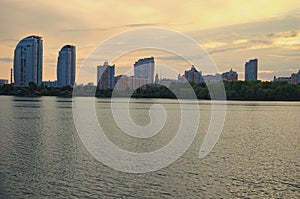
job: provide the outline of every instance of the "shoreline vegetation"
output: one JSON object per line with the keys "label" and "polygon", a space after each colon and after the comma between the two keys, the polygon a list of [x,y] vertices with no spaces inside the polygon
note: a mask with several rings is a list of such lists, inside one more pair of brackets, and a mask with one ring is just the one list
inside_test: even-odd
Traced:
{"label": "shoreline vegetation", "polygon": [[[70,97],[75,96],[83,96],[105,98],[109,98],[113,95],[115,97],[123,97],[144,98],[165,98],[174,99],[179,98],[184,99],[188,99],[196,95],[197,99],[202,99],[211,100],[209,88],[213,88],[218,95],[218,89],[222,88],[219,83],[207,85],[203,83],[199,84],[189,83],[172,83],[168,88],[161,85],[148,85],[142,88],[139,88],[134,91],[127,89],[121,91],[117,90],[100,90],[95,86],[82,86],[73,88],[69,86],[58,88],[52,87],[38,86],[34,83],[30,83],[28,87],[16,88],[9,84],[3,85],[0,89],[0,95],[4,95],[25,96],[29,97],[48,96]],[[296,85],[289,84],[286,82],[272,82],[250,81],[249,82],[243,81],[238,81],[234,82],[224,82],[225,91],[227,100],[258,101],[300,101],[300,84]],[[214,96],[213,99],[220,99],[223,97]],[[194,94],[190,91],[192,86]],[[177,97],[175,95],[171,90],[175,91]],[[223,93],[221,89],[219,93]]]}

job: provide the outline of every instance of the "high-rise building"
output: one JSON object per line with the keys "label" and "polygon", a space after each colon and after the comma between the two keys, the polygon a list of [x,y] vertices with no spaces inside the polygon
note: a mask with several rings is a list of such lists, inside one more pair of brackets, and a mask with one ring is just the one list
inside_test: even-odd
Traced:
{"label": "high-rise building", "polygon": [[67,86],[71,86],[73,87],[75,83],[76,67],[76,47],[71,45],[65,45],[59,52],[58,56],[57,69],[57,86],[60,87]]}
{"label": "high-rise building", "polygon": [[43,53],[43,41],[41,37],[37,36],[28,36],[20,41],[16,47],[14,53],[14,83],[15,87],[24,87],[29,86],[29,83],[32,82],[36,83],[37,85],[41,85],[42,83],[42,75]]}
{"label": "high-rise building", "polygon": [[150,58],[139,59],[134,65],[134,75],[136,78],[140,78],[145,79],[150,83],[154,83],[154,74],[155,66],[154,57],[150,57]]}
{"label": "high-rise building", "polygon": [[245,63],[245,81],[255,81],[257,80],[258,64],[258,60],[256,59],[252,59],[254,60],[249,60],[249,61]]}
{"label": "high-rise building", "polygon": [[115,65],[110,66],[106,60],[103,65],[103,66],[101,65],[97,67],[97,84],[99,89],[102,90],[113,89],[114,87],[115,79],[114,81],[115,69]]}
{"label": "high-rise building", "polygon": [[184,77],[190,82],[196,83],[197,84],[202,83],[204,82],[201,70],[200,73],[193,65],[190,70],[186,71],[185,72]]}
{"label": "high-rise building", "polygon": [[232,69],[228,72],[226,72],[222,74],[222,79],[225,81],[237,81],[238,79],[238,74],[235,70],[234,72]]}

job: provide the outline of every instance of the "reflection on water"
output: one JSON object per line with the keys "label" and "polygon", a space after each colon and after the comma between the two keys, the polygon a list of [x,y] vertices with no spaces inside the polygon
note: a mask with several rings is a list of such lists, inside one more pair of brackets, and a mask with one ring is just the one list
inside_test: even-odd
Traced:
{"label": "reflection on water", "polygon": [[[198,135],[190,149],[177,161],[168,167],[156,172],[143,174],[129,174],[116,171],[98,162],[86,151],[78,137],[72,119],[72,99],[51,97],[29,98],[0,96],[0,105],[0,198],[63,198],[67,197],[76,198],[121,197],[154,198],[160,197],[169,198],[231,198],[235,197],[266,198],[300,198],[299,170],[299,133],[300,125],[299,120],[300,102],[228,102],[227,116],[223,133],[214,150],[205,159],[198,159],[198,151],[208,126],[210,118],[210,101],[199,101],[201,117],[201,123]],[[132,117],[138,124],[143,125],[149,123],[148,109],[153,103],[161,103],[169,113],[167,122],[162,133],[148,140],[141,140],[130,137],[120,132],[111,117],[109,99],[97,99],[96,108],[99,121],[103,123],[110,139],[121,147],[133,151],[150,151],[161,147],[172,139],[179,122],[180,116],[176,100],[160,99],[136,99],[131,101],[130,110]]]}

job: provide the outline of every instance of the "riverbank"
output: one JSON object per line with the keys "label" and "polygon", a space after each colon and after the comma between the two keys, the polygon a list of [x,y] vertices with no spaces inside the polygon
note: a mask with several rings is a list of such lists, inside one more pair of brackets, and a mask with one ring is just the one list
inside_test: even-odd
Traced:
{"label": "riverbank", "polygon": [[[210,92],[212,87],[219,88],[220,93],[222,93],[222,88],[225,88],[226,100],[245,101],[300,101],[300,84],[294,85],[283,82],[266,82],[254,81],[252,82],[238,81],[236,82],[224,82],[224,84],[214,84],[209,87],[205,84],[198,84],[190,83],[190,85],[181,83],[171,84],[168,88],[161,85],[151,85],[141,88],[139,88],[134,91],[129,89],[121,90],[98,90],[96,86],[86,86],[73,88],[67,87],[57,88],[31,85],[30,87],[15,89],[10,85],[3,86],[0,90],[0,95],[10,95],[32,97],[47,96],[70,97],[74,96],[106,98],[110,98],[111,96],[118,97],[149,98],[162,98],[173,99],[180,98],[185,99],[193,98],[209,100],[211,99],[211,94]],[[215,91],[213,99],[218,99],[225,100],[224,95],[219,98],[214,96],[219,93]],[[187,88],[192,88],[194,92],[192,95],[188,95]],[[176,95],[172,92],[176,90]]]}

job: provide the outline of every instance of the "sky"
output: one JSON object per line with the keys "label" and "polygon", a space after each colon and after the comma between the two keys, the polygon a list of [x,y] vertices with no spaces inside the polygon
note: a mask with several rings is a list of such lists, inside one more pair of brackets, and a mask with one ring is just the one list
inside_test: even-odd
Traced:
{"label": "sky", "polygon": [[[0,0],[0,79],[9,79],[10,68],[12,68],[14,48],[20,40],[29,35],[38,35],[43,37],[44,46],[43,69],[43,80],[55,80],[58,51],[66,44],[76,45],[77,51],[77,70],[79,70],[83,62],[97,45],[114,35],[139,28],[147,28],[152,27],[169,29],[186,34],[192,38],[209,53],[211,58],[217,66],[221,73],[232,69],[239,73],[239,79],[244,80],[244,63],[250,59],[258,58],[259,64],[259,80],[272,80],[274,76],[288,76],[300,70],[300,5],[299,0],[255,0],[251,1],[237,0],[193,0],[178,2],[167,0],[153,0],[149,1],[131,0],[67,0],[63,1],[57,0],[46,1],[42,0]],[[191,67],[188,63],[169,53],[155,50],[143,50],[139,52],[130,52],[111,63],[116,65],[116,75],[121,74],[131,69],[135,61],[143,57],[154,56],[157,64],[167,64],[182,73]],[[96,82],[96,76],[84,77],[84,82]],[[104,58],[99,55],[99,63],[95,63],[94,68],[104,62]],[[164,71],[163,77],[169,77],[168,72]],[[210,72],[203,69],[203,75]],[[203,66],[195,66],[201,71]]]}

